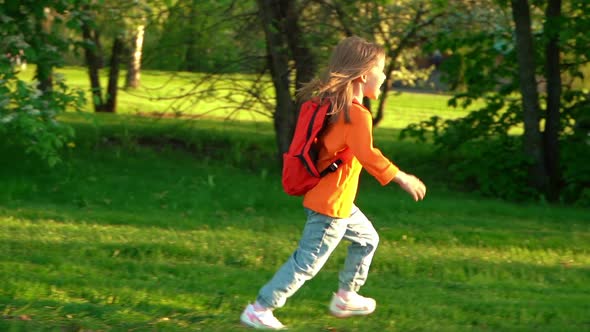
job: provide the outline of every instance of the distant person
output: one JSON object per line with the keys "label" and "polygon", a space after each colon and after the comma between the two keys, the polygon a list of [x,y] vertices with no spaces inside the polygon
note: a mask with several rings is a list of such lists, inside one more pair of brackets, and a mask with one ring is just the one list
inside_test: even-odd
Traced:
{"label": "distant person", "polygon": [[438,70],[443,60],[443,57],[440,51],[441,50],[434,50],[436,51],[432,54],[431,61],[434,66],[436,70]]}
{"label": "distant person", "polygon": [[426,192],[425,186],[417,177],[402,172],[377,149],[373,147],[371,113],[361,104],[364,96],[375,100],[379,95],[381,86],[385,79],[384,69],[385,59],[384,50],[379,46],[357,37],[350,37],[341,41],[333,51],[327,71],[321,79],[316,79],[304,85],[298,93],[302,101],[313,97],[331,101],[333,108],[333,114],[324,134],[319,139],[319,148],[318,168],[322,169],[328,166],[332,157],[348,147],[354,156],[339,167],[337,171],[322,178],[319,183],[304,196],[303,205],[308,218],[299,245],[293,254],[268,283],[261,288],[255,303],[247,305],[241,316],[241,321],[248,326],[261,329],[283,329],[284,325],[273,315],[273,310],[280,307],[308,280],[317,274],[342,239],[351,241],[344,267],[339,276],[339,286],[330,303],[329,310],[336,318],[371,314],[377,305],[374,299],[361,296],[357,292],[365,283],[371,262],[379,241],[378,235],[372,224],[354,203],[360,174],[363,167],[383,185],[395,181],[417,201],[422,200]]}

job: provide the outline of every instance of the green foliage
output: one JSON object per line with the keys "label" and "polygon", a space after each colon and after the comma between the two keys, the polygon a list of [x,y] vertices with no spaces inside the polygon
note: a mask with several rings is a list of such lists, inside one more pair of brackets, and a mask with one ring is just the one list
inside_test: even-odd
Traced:
{"label": "green foliage", "polygon": [[[209,1],[179,0],[154,10],[155,14],[150,17],[146,32],[143,67],[148,69],[217,73],[240,73],[254,72],[264,64],[265,48],[262,35],[257,21],[253,1]],[[244,61],[245,53],[251,57]]]}
{"label": "green foliage", "polygon": [[70,93],[62,82],[56,85],[56,89],[48,94],[44,94],[35,87],[36,83],[26,83],[17,79],[9,73],[2,73],[2,69],[10,69],[10,66],[0,66],[0,75],[7,79],[6,81],[15,84],[15,89],[10,89],[6,86],[0,86],[5,93],[0,103],[0,136],[4,137],[6,142],[24,148],[25,152],[38,156],[52,167],[60,161],[60,152],[68,143],[72,148],[74,132],[72,128],[57,121],[56,116],[64,111],[69,105],[82,106],[83,96],[78,92]]}
{"label": "green foliage", "polygon": [[590,207],[590,141],[587,135],[584,141],[573,138],[568,138],[562,142],[562,157],[564,172],[564,179],[565,187],[563,196],[566,201],[573,201],[582,206]]}
{"label": "green foliage", "polygon": [[[476,12],[464,12],[457,14],[457,25],[466,24],[464,28],[456,27],[452,30],[443,30],[426,48],[444,50],[449,57],[442,65],[443,78],[455,91],[455,95],[449,102],[449,106],[467,107],[477,100],[483,100],[486,105],[473,111],[465,118],[443,121],[436,117],[409,126],[402,133],[402,137],[413,137],[423,141],[430,138],[441,152],[462,153],[460,157],[447,159],[451,168],[464,175],[460,176],[465,186],[485,193],[511,199],[531,198],[536,199],[542,194],[531,194],[526,176],[522,176],[529,167],[528,162],[522,157],[524,149],[519,147],[524,125],[515,46],[510,21],[508,3],[503,3],[494,10],[486,9],[489,17],[479,18]],[[576,174],[586,162],[588,145],[581,140],[569,139],[584,114],[588,109],[588,92],[583,87],[583,67],[589,61],[587,47],[580,47],[579,40],[586,40],[588,18],[572,19],[590,13],[590,6],[585,2],[576,1],[562,5],[564,21],[547,20],[542,25],[543,18],[538,11],[533,10],[533,29],[536,65],[535,69],[540,82],[545,72],[545,48],[550,37],[555,34],[559,35],[563,58],[561,66],[562,77],[566,78],[561,95],[560,142],[571,146],[563,147],[560,163],[565,176],[563,199],[568,201],[585,200],[583,188],[587,186],[587,179]],[[537,102],[541,105],[540,123],[534,124],[543,130],[543,122],[546,117],[544,106],[547,96],[545,88],[539,83],[540,98]],[[507,167],[498,167],[502,159]],[[474,171],[481,168],[481,172]]]}
{"label": "green foliage", "polygon": [[[65,14],[72,2],[68,1],[59,1],[46,8],[43,4],[31,3],[4,7],[0,12],[0,19],[3,23],[0,46],[2,51],[0,61],[0,133],[4,141],[23,148],[26,152],[37,156],[53,167],[60,159],[60,150],[73,139],[73,129],[57,122],[57,116],[71,106],[78,110],[83,106],[84,97],[81,91],[69,89],[60,75],[52,75],[52,68],[61,64],[61,51],[67,47],[69,40],[46,28],[40,29],[47,19],[50,11],[60,14]],[[27,83],[17,76],[21,61],[38,64],[37,76],[48,75],[39,79],[49,79],[52,85],[40,91],[40,82],[36,81]],[[62,23],[62,17],[56,16],[54,24]],[[39,73],[42,66],[47,72]]]}
{"label": "green foliage", "polygon": [[[460,184],[463,188],[479,192],[485,195],[512,200],[536,200],[540,196],[529,186],[526,174],[530,163],[522,155],[521,126],[521,113],[519,100],[504,97],[496,92],[485,97],[486,106],[458,119],[443,119],[437,116],[409,125],[400,132],[400,138],[412,138],[422,142],[432,142],[437,149],[437,153],[450,169],[454,182]],[[582,114],[586,114],[589,105],[587,97],[584,93],[576,93],[565,98],[571,106],[564,111],[561,119],[562,137],[560,144],[562,151],[560,160],[564,178],[562,200],[588,206],[587,188],[590,183],[588,168],[589,144],[587,139],[589,131]],[[450,105],[455,106],[462,95],[460,94],[449,100]]]}
{"label": "green foliage", "polygon": [[564,109],[561,124],[564,129],[565,134],[562,136],[560,144],[561,150],[561,166],[563,170],[563,183],[564,187],[563,200],[576,203],[583,206],[590,206],[590,163],[590,95],[586,89],[581,91],[568,91],[564,96]]}
{"label": "green foliage", "polygon": [[519,139],[514,137],[505,137],[501,139],[492,139],[478,142],[474,141],[462,144],[459,150],[451,153],[453,162],[449,170],[456,183],[461,183],[486,196],[521,202],[537,198],[537,194],[533,188],[527,185],[527,170],[530,164],[522,155],[522,145]]}
{"label": "green foliage", "polygon": [[[561,144],[561,151],[564,180],[564,199],[567,201],[574,201],[583,206],[590,206],[590,101],[589,95],[579,94],[575,96],[566,97],[574,106],[566,111],[567,117],[574,126],[570,127],[569,134],[563,136]],[[572,100],[577,98],[577,102]]]}
{"label": "green foliage", "polygon": [[[478,138],[491,138],[506,137],[510,131],[518,127],[521,121],[521,116],[519,112],[518,105],[515,100],[507,101],[503,96],[496,94],[489,94],[484,100],[486,105],[479,109],[473,110],[468,114],[461,118],[444,120],[437,116],[433,116],[428,120],[408,125],[401,133],[402,138],[407,136],[417,138],[424,142],[432,131],[435,145],[444,146],[451,149],[456,149],[462,144]],[[450,107],[457,107],[458,100],[466,95],[459,95],[451,98],[448,102]],[[465,101],[462,106],[467,107],[473,100],[468,98]]]}
{"label": "green foliage", "polygon": [[[506,135],[508,128],[496,127],[500,122],[495,121],[491,109],[485,108],[474,112],[464,118],[453,120],[442,120],[437,117],[433,117],[429,120],[408,126],[400,132],[400,138],[414,138],[424,142],[432,141],[437,148],[435,153],[440,156],[440,160],[449,170],[451,183],[458,184],[463,189],[478,192],[484,196],[497,197],[513,201],[524,201],[537,198],[534,190],[527,185],[527,170],[529,164],[522,154],[522,145],[519,139],[514,136]],[[500,135],[494,133],[500,130]],[[487,134],[481,135],[486,130]],[[473,133],[480,133],[480,136]]]}
{"label": "green foliage", "polygon": [[[444,120],[436,116],[424,121],[410,125],[400,132],[400,138],[414,138],[424,142],[431,141],[437,148],[438,154],[444,157],[454,182],[460,184],[467,189],[477,191],[484,195],[520,201],[537,197],[527,184],[527,170],[529,165],[522,153],[522,146],[518,137],[508,135],[512,131],[517,130],[521,120],[518,105],[515,100],[508,100],[497,94],[489,94],[485,99],[485,107],[474,111],[461,118]],[[460,96],[456,96],[448,101],[451,106],[456,106]]]}

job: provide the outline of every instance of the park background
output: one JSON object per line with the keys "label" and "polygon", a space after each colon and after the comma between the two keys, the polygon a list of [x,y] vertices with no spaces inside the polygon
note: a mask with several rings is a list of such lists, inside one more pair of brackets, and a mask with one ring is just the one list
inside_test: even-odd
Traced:
{"label": "park background", "polygon": [[590,111],[589,54],[590,4],[586,1],[477,1],[211,0],[127,1],[43,0],[0,2],[0,152],[0,329],[10,331],[240,331],[239,313],[295,248],[304,222],[300,199],[283,194],[280,183],[280,157],[290,142],[297,113],[296,89],[322,71],[331,49],[342,37],[357,35],[382,44],[387,52],[386,81],[380,100],[364,102],[373,112],[375,144],[401,168],[422,178],[429,188],[426,200],[416,204],[396,186],[382,187],[364,173],[357,201],[380,233],[381,241],[363,294],[377,298],[378,308],[374,316],[340,321],[327,315],[327,306],[347,249],[342,244],[319,275],[303,287],[276,316],[294,331],[590,331]]}

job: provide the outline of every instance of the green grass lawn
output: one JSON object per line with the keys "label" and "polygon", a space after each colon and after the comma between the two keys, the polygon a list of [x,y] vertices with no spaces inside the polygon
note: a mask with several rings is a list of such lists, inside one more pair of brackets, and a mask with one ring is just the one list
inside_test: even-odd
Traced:
{"label": "green grass lawn", "polygon": [[[182,114],[195,117],[270,122],[271,118],[269,111],[260,103],[251,103],[235,108],[244,98],[239,91],[243,91],[249,88],[252,75],[235,74],[211,77],[198,73],[141,71],[141,86],[136,90],[124,90],[125,71],[120,74],[119,85],[118,106],[117,113],[122,114],[155,113],[171,116]],[[450,95],[394,91],[389,91],[384,117],[380,127],[402,129],[409,124],[427,120],[434,115],[447,119],[462,117],[467,114],[466,110],[459,108],[450,108],[447,104]],[[86,111],[93,112],[87,70],[82,67],[67,67],[56,70],[63,76],[70,87],[85,90],[87,99]],[[35,66],[30,66],[20,74],[22,79],[30,80],[34,74]],[[101,81],[103,92],[107,85],[107,70],[101,70]],[[270,84],[266,93],[271,96],[275,93]],[[232,96],[234,104],[227,103],[227,96]],[[187,96],[181,100],[172,97],[180,95]],[[476,104],[469,109],[482,106],[481,102]]]}
{"label": "green grass lawn", "polygon": [[[242,331],[238,314],[295,248],[305,221],[300,199],[282,193],[278,169],[273,165],[274,136],[269,122],[240,123],[205,120],[186,122],[119,116],[65,115],[64,120],[77,128],[76,147],[66,152],[64,163],[53,169],[44,168],[39,162],[8,147],[1,147],[0,185],[0,331]],[[445,189],[445,171],[430,163],[428,146],[394,140],[395,128],[378,129],[375,140],[398,164],[422,177],[430,188],[424,201],[416,204],[396,186],[381,187],[370,176],[363,176],[357,203],[378,229],[381,239],[363,295],[377,298],[377,311],[369,317],[342,320],[328,316],[327,306],[345,256],[345,244],[341,245],[317,277],[305,285],[276,315],[294,331],[590,331],[590,216],[589,210],[539,204],[527,205],[491,200]]]}

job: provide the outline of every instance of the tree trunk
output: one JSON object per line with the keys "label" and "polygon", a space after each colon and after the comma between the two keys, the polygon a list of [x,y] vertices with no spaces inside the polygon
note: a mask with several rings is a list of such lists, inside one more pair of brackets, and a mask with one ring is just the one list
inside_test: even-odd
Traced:
{"label": "tree trunk", "polygon": [[274,126],[276,134],[279,161],[282,160],[282,154],[288,150],[294,131],[296,120],[296,106],[292,99],[290,91],[289,72],[289,65],[288,42],[283,38],[285,35],[284,22],[286,18],[286,14],[293,2],[288,0],[257,0],[260,18],[262,23],[266,39],[267,53],[267,58],[271,73],[276,95],[276,106],[274,116]]}
{"label": "tree trunk", "polygon": [[186,41],[185,64],[185,69],[190,72],[195,72],[198,68],[197,64],[198,58],[196,47],[197,38],[195,31],[195,25],[197,21],[197,0],[193,0],[189,12],[189,19],[188,32]]}
{"label": "tree trunk", "polygon": [[94,30],[89,26],[87,22],[83,22],[82,27],[82,32],[84,40],[84,48],[86,61],[90,82],[93,103],[95,112],[100,112],[104,110],[104,105],[100,83],[99,72],[101,62],[100,57],[97,53],[99,49],[95,43],[93,38]]}
{"label": "tree trunk", "polygon": [[397,48],[389,52],[387,55],[389,62],[389,64],[385,70],[385,75],[386,77],[383,84],[384,90],[381,94],[378,105],[376,114],[373,117],[373,126],[375,127],[382,121],[384,113],[385,106],[388,95],[392,82],[392,74],[395,67],[395,64],[400,53],[402,47],[404,47],[407,42],[405,38],[398,46]]}
{"label": "tree trunk", "polygon": [[43,61],[38,61],[37,65],[35,77],[38,82],[38,89],[44,94],[52,92],[53,82],[53,69],[51,65],[46,63]]}
{"label": "tree trunk", "polygon": [[[402,37],[395,47],[387,42],[386,47],[386,57],[390,63],[385,69],[385,73],[384,90],[380,97],[376,115],[373,118],[373,126],[377,126],[383,118],[386,101],[392,82],[392,75],[397,59],[401,53],[412,41],[416,36],[417,32],[422,28],[424,28],[434,22],[439,15],[436,15],[422,22],[423,14],[425,13],[423,10],[423,5],[422,3],[416,12],[409,29]],[[389,40],[394,36],[383,36],[384,39]]]}
{"label": "tree trunk", "polygon": [[304,41],[303,35],[299,26],[299,13],[293,1],[289,1],[286,11],[285,28],[285,36],[294,61],[296,76],[295,88],[297,89],[301,88],[303,84],[312,80],[316,72],[316,65],[311,51]]}
{"label": "tree trunk", "polygon": [[384,89],[380,96],[377,109],[376,114],[373,115],[373,126],[376,127],[382,120],[384,115],[384,111],[387,98],[391,84],[391,74],[393,70],[393,66],[395,62],[395,59],[391,59],[390,65],[386,72],[386,77],[383,84],[385,88]]}
{"label": "tree trunk", "polygon": [[98,69],[100,69],[104,68],[105,64],[104,57],[104,53],[102,47],[102,45],[100,39],[100,32],[97,30],[93,29],[92,32],[92,41],[95,48],[96,64]]}
{"label": "tree trunk", "polygon": [[124,47],[124,42],[122,36],[117,36],[114,41],[112,49],[109,74],[109,78],[107,90],[107,94],[105,103],[104,112],[115,113],[116,111],[116,106],[118,87],[118,80],[121,60]]}
{"label": "tree trunk", "polygon": [[127,70],[126,82],[125,87],[134,89],[139,87],[140,83],[140,75],[142,54],[143,42],[145,27],[143,24],[138,25],[131,41],[131,45],[128,65]]}
{"label": "tree trunk", "polygon": [[560,120],[560,103],[562,86],[560,70],[559,21],[561,18],[561,0],[549,0],[546,10],[546,20],[545,31],[548,35],[548,42],[545,49],[546,61],[546,65],[545,69],[547,82],[546,88],[547,94],[547,115],[545,124],[544,137],[545,164],[549,177],[548,200],[553,201],[558,201],[561,184],[561,174],[559,164],[559,142]]}
{"label": "tree trunk", "polygon": [[[47,61],[47,57],[42,53],[48,51],[40,51],[37,55],[37,65],[35,77],[38,82],[38,87],[44,94],[52,92],[53,82],[53,65]],[[53,16],[49,8],[44,8],[45,17],[41,20],[41,19],[36,20],[35,25],[36,34],[32,37],[32,41],[36,50],[42,50],[48,44],[47,37],[50,31],[53,20]]]}
{"label": "tree trunk", "polygon": [[[304,39],[299,24],[299,12],[295,6],[294,1],[290,1],[287,10],[287,17],[285,21],[285,36],[294,61],[295,71],[295,89],[298,90],[306,83],[310,82],[314,77],[316,73],[316,64],[311,51]],[[290,102],[294,105],[292,111],[293,115],[289,115],[288,124],[289,128],[284,129],[289,134],[281,139],[281,142],[291,142],[294,133],[296,122],[299,112],[300,105],[305,101],[302,100],[297,100]],[[287,150],[280,150],[281,155]]]}
{"label": "tree trunk", "polygon": [[533,45],[533,38],[531,30],[531,20],[528,0],[511,0],[513,19],[515,24],[516,44],[520,90],[522,95],[524,128],[524,153],[532,163],[529,169],[529,183],[534,187],[541,192],[546,192],[548,182],[542,147],[542,138],[539,126],[540,114],[539,98],[535,73],[535,57]]}

